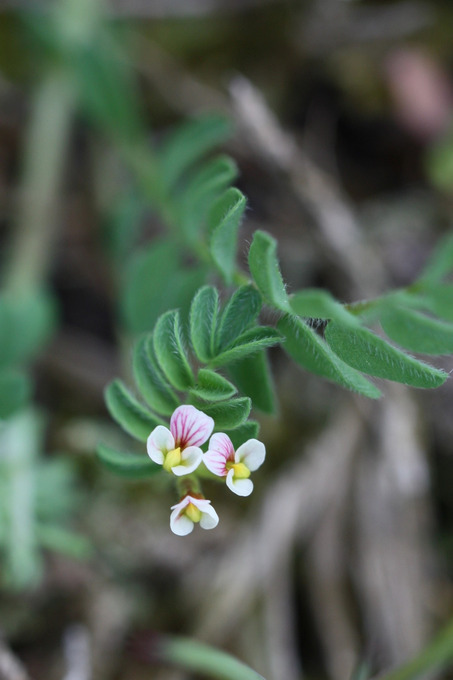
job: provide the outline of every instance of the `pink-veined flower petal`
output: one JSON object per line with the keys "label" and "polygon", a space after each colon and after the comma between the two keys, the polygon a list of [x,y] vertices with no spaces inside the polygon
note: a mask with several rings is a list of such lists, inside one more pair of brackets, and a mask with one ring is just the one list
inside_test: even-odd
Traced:
{"label": "pink-veined flower petal", "polygon": [[236,450],[235,457],[235,462],[245,464],[250,471],[256,471],[264,462],[266,453],[264,444],[256,439],[249,439]]}
{"label": "pink-veined flower petal", "polygon": [[181,455],[181,463],[171,468],[172,471],[175,475],[180,476],[192,473],[199,465],[203,458],[203,452],[199,447],[191,446],[182,450]]}
{"label": "pink-veined flower petal", "polygon": [[191,405],[184,405],[177,408],[171,417],[170,424],[170,430],[175,440],[176,446],[183,448],[190,446],[200,446],[206,442],[210,435],[214,427],[214,420],[209,416],[200,411]]}
{"label": "pink-veined flower petal", "polygon": [[242,479],[244,478],[236,479],[234,476],[234,471],[232,468],[228,473],[226,480],[226,484],[231,491],[240,496],[248,496],[252,493],[253,489],[253,482],[249,479]]}
{"label": "pink-veined flower petal", "polygon": [[227,475],[226,461],[224,457],[219,453],[215,451],[208,450],[203,456],[203,461],[206,467],[209,471],[215,475],[223,477]]}
{"label": "pink-veined flower petal", "polygon": [[175,441],[173,436],[170,431],[166,427],[159,425],[150,434],[147,441],[147,451],[150,458],[157,464],[163,464],[167,452],[175,448]]}
{"label": "pink-veined flower petal", "polygon": [[217,476],[226,476],[228,471],[226,465],[227,461],[234,461],[234,449],[230,439],[225,433],[216,433],[211,437],[208,450],[203,456],[203,460],[207,469]]}

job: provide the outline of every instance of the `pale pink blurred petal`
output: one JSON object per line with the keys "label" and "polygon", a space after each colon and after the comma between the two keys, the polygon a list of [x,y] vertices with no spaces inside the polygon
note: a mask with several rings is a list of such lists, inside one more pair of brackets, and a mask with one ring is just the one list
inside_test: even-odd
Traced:
{"label": "pale pink blurred petal", "polygon": [[449,128],[453,111],[453,96],[452,87],[448,75],[441,66],[433,57],[419,49],[404,48],[396,50],[390,53],[386,60],[385,74],[394,103],[396,115],[401,125],[422,141],[428,141],[442,135]]}

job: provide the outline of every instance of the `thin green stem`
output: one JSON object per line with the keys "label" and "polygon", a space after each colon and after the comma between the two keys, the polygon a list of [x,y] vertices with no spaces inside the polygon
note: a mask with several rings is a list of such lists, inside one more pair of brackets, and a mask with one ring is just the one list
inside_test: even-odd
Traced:
{"label": "thin green stem", "polygon": [[55,69],[48,73],[36,90],[32,103],[30,124],[25,142],[23,175],[19,191],[18,211],[12,245],[4,283],[7,290],[15,294],[26,294],[40,287],[45,280],[52,256],[57,224],[56,213],[58,195],[61,187],[63,166],[67,147],[74,100],[73,86],[66,73]]}
{"label": "thin green stem", "polygon": [[395,670],[380,677],[380,680],[415,680],[429,674],[440,671],[449,665],[453,662],[453,618],[440,632],[428,646],[417,656]]}

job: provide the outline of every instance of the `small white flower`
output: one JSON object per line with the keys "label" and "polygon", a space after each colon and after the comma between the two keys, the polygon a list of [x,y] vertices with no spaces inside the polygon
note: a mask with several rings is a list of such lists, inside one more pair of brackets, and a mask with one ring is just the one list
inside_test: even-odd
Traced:
{"label": "small white flower", "polygon": [[211,505],[211,501],[190,495],[186,495],[180,502],[172,507],[172,512],[170,518],[170,527],[173,533],[180,536],[186,535],[192,532],[195,523],[199,523],[202,528],[207,530],[215,528],[219,522],[219,518],[215,510]]}
{"label": "small white flower", "polygon": [[170,424],[170,429],[160,425],[153,430],[147,439],[147,453],[155,463],[163,465],[164,469],[178,476],[189,474],[193,472],[201,462],[203,454],[200,446],[207,441],[214,427],[214,422],[212,418],[190,405],[184,405],[177,408],[171,417]]}
{"label": "small white flower", "polygon": [[253,489],[253,483],[249,478],[251,472],[259,468],[265,460],[265,447],[263,443],[255,439],[250,439],[243,444],[235,451],[230,439],[225,433],[216,433],[211,437],[208,450],[203,457],[204,464],[213,474],[226,478],[226,483],[230,490],[241,496],[247,496],[251,494]]}

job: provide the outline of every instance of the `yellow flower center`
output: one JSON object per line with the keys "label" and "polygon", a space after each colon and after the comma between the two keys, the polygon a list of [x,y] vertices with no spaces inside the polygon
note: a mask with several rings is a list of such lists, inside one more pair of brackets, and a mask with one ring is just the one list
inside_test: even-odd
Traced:
{"label": "yellow flower center", "polygon": [[163,465],[163,467],[166,471],[170,472],[172,468],[180,464],[181,460],[181,451],[180,446],[174,449],[167,452]]}
{"label": "yellow flower center", "polygon": [[197,523],[200,521],[202,514],[199,508],[192,503],[189,503],[186,509],[185,508],[185,513],[186,515],[192,522]]}
{"label": "yellow flower center", "polygon": [[246,479],[250,477],[251,473],[247,466],[243,463],[227,463],[227,469],[234,469],[234,477],[238,479]]}

